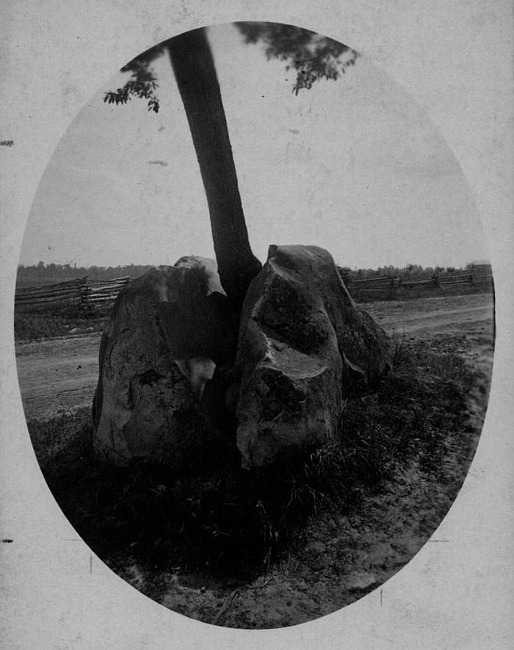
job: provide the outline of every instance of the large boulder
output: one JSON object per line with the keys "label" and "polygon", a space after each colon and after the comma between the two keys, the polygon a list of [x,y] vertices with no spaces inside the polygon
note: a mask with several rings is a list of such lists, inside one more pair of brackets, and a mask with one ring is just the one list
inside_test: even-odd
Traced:
{"label": "large boulder", "polygon": [[158,267],[129,284],[119,295],[101,341],[99,379],[93,403],[94,446],[97,453],[120,466],[141,458],[163,462],[177,469],[205,455],[218,444],[224,411],[223,406],[225,387],[219,376],[219,369],[233,364],[237,341],[238,315],[234,315],[220,283],[215,262],[197,257],[182,258],[172,267]]}
{"label": "large boulder", "polygon": [[339,427],[344,397],[352,392],[367,390],[391,367],[390,346],[385,333],[368,314],[357,309],[342,280],[333,259],[327,251],[313,246],[270,246],[267,262],[249,287],[242,313],[236,364],[241,373],[237,410],[238,423],[237,444],[241,454],[243,467],[260,467],[310,447],[322,446],[333,439]]}

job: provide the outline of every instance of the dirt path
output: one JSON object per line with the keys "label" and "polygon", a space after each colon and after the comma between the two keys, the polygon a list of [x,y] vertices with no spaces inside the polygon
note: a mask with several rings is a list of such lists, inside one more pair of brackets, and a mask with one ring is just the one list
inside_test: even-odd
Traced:
{"label": "dirt path", "polygon": [[[51,340],[15,344],[19,381],[25,412],[28,419],[36,418],[44,419],[71,408],[90,405],[98,378],[98,352],[101,334],[95,333]],[[464,296],[439,297],[409,301],[379,302],[362,305],[392,335],[426,339],[442,334],[461,334],[473,337],[477,345],[482,335],[489,340],[493,321],[493,297],[489,294],[477,294]],[[475,344],[473,354],[475,358],[480,357],[480,351]]]}
{"label": "dirt path", "polygon": [[416,338],[427,339],[442,333],[447,334],[462,333],[471,334],[483,331],[490,332],[493,320],[493,311],[494,307],[492,295],[488,294],[476,294],[478,295],[443,297],[439,297],[420,300],[367,303],[362,306],[391,334],[412,336]]}
{"label": "dirt path", "polygon": [[37,418],[46,419],[68,409],[91,404],[98,377],[98,353],[101,337],[100,333],[34,342],[16,344],[16,356],[20,389],[27,419]]}

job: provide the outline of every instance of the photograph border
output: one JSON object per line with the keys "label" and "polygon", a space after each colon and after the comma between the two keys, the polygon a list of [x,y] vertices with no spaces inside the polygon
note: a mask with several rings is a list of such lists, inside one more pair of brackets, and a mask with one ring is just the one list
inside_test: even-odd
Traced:
{"label": "photograph border", "polygon": [[[94,6],[77,0],[17,3],[11,0],[2,7],[3,49],[0,90],[2,103],[1,142],[13,142],[0,148],[0,197],[2,286],[0,335],[1,431],[0,513],[2,546],[2,645],[11,648],[242,648],[413,648],[509,648],[514,640],[512,624],[514,535],[513,480],[514,438],[512,434],[514,360],[511,335],[514,309],[511,262],[514,242],[512,167],[512,6],[507,0],[490,4],[475,0],[459,0],[446,4],[437,0],[389,3],[349,0],[263,2],[258,7],[244,1],[106,2]],[[196,27],[244,20],[263,20],[298,25],[343,42],[360,51],[416,99],[455,154],[470,185],[483,223],[495,278],[497,339],[490,401],[481,441],[460,495],[430,541],[399,573],[377,590],[348,607],[315,621],[279,630],[234,630],[195,622],[150,601],[107,568],[78,537],[50,493],[39,468],[28,434],[17,379],[13,338],[13,301],[17,266],[25,225],[41,176],[56,147],[74,117],[95,92],[124,63],[157,42]]]}

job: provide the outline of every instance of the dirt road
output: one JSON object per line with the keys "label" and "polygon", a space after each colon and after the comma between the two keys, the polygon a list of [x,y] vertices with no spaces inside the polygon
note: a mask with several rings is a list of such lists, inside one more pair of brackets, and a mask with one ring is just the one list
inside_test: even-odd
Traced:
{"label": "dirt road", "polygon": [[101,333],[87,335],[16,344],[16,356],[19,381],[26,419],[39,418],[45,419],[71,408],[91,404],[98,376],[98,353]]}
{"label": "dirt road", "polygon": [[440,334],[476,334],[480,332],[490,333],[494,322],[494,302],[491,294],[476,294],[474,295],[429,298],[422,300],[382,302],[368,303],[362,306],[391,334],[410,336],[421,339],[427,339]]}
{"label": "dirt road", "polygon": [[[45,419],[72,408],[90,405],[93,396],[98,375],[98,352],[100,341],[100,333],[91,334],[34,342],[17,342],[16,353],[19,383],[27,419]],[[462,352],[476,361],[481,357],[481,346],[490,347],[491,336],[494,320],[493,297],[487,293],[464,296],[439,297],[408,301],[369,303],[363,306],[388,333],[408,337],[426,339],[443,334],[463,334],[473,341],[473,350],[466,349]]]}

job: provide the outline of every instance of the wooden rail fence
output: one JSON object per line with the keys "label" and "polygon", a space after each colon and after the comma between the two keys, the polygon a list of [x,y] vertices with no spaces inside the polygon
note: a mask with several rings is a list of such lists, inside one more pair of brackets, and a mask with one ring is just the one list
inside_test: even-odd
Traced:
{"label": "wooden rail fence", "polygon": [[34,287],[18,288],[15,294],[15,309],[20,310],[31,310],[29,311],[63,308],[73,306],[86,310],[92,307],[108,306],[112,304],[123,287],[129,282],[131,278],[127,276],[106,281],[89,282],[87,277],[80,278],[54,284]]}
{"label": "wooden rail fence", "polygon": [[482,288],[492,289],[493,279],[491,274],[477,273],[473,271],[465,271],[441,274],[435,274],[429,278],[420,280],[407,280],[402,278],[389,276],[359,279],[352,279],[347,276],[343,278],[351,294],[358,298],[371,297],[378,295],[382,297],[394,298],[404,290],[408,291],[418,289],[434,289],[462,285],[476,286]]}
{"label": "wooden rail fence", "polygon": [[[120,292],[130,281],[129,276],[103,281],[90,282],[87,277],[80,278],[49,285],[21,288],[17,288],[15,296],[15,309],[20,310],[35,311],[39,310],[65,308],[74,305],[85,310],[92,308],[109,308]],[[475,285],[491,289],[493,281],[491,274],[478,273],[473,271],[466,271],[435,275],[425,280],[407,280],[397,277],[387,276],[370,278],[352,279],[345,273],[343,278],[351,294],[357,298],[391,299],[404,292],[409,292],[416,289],[435,289],[460,284]]]}

